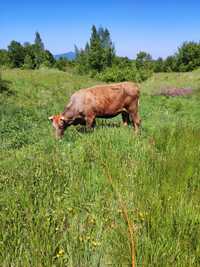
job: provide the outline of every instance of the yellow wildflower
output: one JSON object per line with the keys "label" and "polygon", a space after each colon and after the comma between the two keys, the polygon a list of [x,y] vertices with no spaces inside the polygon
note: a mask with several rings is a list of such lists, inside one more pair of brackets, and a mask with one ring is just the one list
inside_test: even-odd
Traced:
{"label": "yellow wildflower", "polygon": [[100,242],[92,240],[91,243],[94,247],[96,247],[100,245]]}
{"label": "yellow wildflower", "polygon": [[73,208],[70,207],[66,209],[70,212],[73,212]]}
{"label": "yellow wildflower", "polygon": [[83,239],[85,239],[81,236],[79,236],[79,241],[82,242],[83,242]]}
{"label": "yellow wildflower", "polygon": [[89,221],[90,224],[95,225],[96,223],[95,219],[94,218],[90,218]]}
{"label": "yellow wildflower", "polygon": [[56,256],[57,256],[57,258],[65,256],[64,255],[64,249],[60,248]]}
{"label": "yellow wildflower", "polygon": [[86,240],[89,241],[90,240],[90,236],[86,236]]}

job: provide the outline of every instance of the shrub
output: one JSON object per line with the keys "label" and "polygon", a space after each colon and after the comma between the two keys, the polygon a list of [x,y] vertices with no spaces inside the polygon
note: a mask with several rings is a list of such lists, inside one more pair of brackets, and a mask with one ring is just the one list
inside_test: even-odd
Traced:
{"label": "shrub", "polygon": [[54,67],[62,71],[66,71],[71,68],[73,67],[73,62],[72,62],[67,59],[63,57],[59,58],[59,59],[55,61]]}
{"label": "shrub", "polygon": [[97,75],[96,77],[101,80],[107,82],[113,82],[132,81],[139,82],[143,81],[147,79],[151,76],[152,72],[149,71],[144,69],[140,70],[137,70],[134,66],[130,67],[121,68],[118,66],[113,66],[113,67],[105,69],[104,71],[98,74]]}
{"label": "shrub", "polygon": [[25,57],[23,67],[23,69],[33,69],[34,67],[34,62],[31,56],[27,54]]}

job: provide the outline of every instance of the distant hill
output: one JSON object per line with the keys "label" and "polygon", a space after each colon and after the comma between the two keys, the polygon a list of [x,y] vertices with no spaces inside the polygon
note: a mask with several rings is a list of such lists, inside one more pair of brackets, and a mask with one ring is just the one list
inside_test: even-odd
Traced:
{"label": "distant hill", "polygon": [[75,58],[75,53],[71,51],[69,52],[56,55],[54,55],[54,58],[57,59],[62,58],[60,57],[66,58],[70,60],[76,59]]}

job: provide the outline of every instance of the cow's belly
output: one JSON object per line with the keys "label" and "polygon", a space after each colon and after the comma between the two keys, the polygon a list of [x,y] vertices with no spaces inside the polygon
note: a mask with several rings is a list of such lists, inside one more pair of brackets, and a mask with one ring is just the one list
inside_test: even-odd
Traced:
{"label": "cow's belly", "polygon": [[117,112],[119,113],[116,113],[112,114],[114,113],[110,114],[104,114],[98,115],[95,117],[100,118],[111,118],[115,117],[121,113],[122,112]]}
{"label": "cow's belly", "polygon": [[114,117],[123,112],[127,112],[127,110],[126,109],[122,107],[118,107],[114,108],[105,107],[104,109],[101,109],[96,112],[96,117],[106,118],[110,118]]}

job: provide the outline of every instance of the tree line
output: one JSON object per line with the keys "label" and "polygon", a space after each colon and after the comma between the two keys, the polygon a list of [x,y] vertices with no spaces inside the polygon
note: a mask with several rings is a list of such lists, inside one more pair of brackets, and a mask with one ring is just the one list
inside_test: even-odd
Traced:
{"label": "tree line", "polygon": [[46,50],[43,43],[39,33],[37,31],[35,35],[35,40],[33,44],[28,43],[30,42],[25,42],[23,45],[19,42],[13,40],[8,46],[8,50],[2,49],[0,51],[0,65],[3,65],[12,68],[13,68],[36,69],[42,66],[52,67],[54,65],[55,61],[54,57],[53,56],[50,51]]}
{"label": "tree line", "polygon": [[132,60],[126,57],[120,57],[116,55],[115,47],[108,29],[102,27],[96,28],[93,24],[91,31],[90,40],[86,43],[85,47],[80,49],[75,45],[75,50],[76,58],[72,61],[70,61],[65,58],[60,58],[56,60],[49,50],[46,50],[40,35],[38,31],[35,34],[35,39],[33,45],[28,42],[22,44],[14,40],[9,44],[7,49],[0,49],[0,66],[4,66],[12,68],[33,69],[37,69],[42,67],[53,68],[57,68],[64,71],[70,68],[79,73],[84,75],[86,74],[108,82],[111,81],[123,81],[127,80],[142,81],[150,77],[153,72],[180,72],[191,71],[199,67],[200,67],[200,42],[185,42],[180,46],[175,54],[164,59],[160,57],[156,60],[147,52],[141,51],[137,54],[136,59]]}

